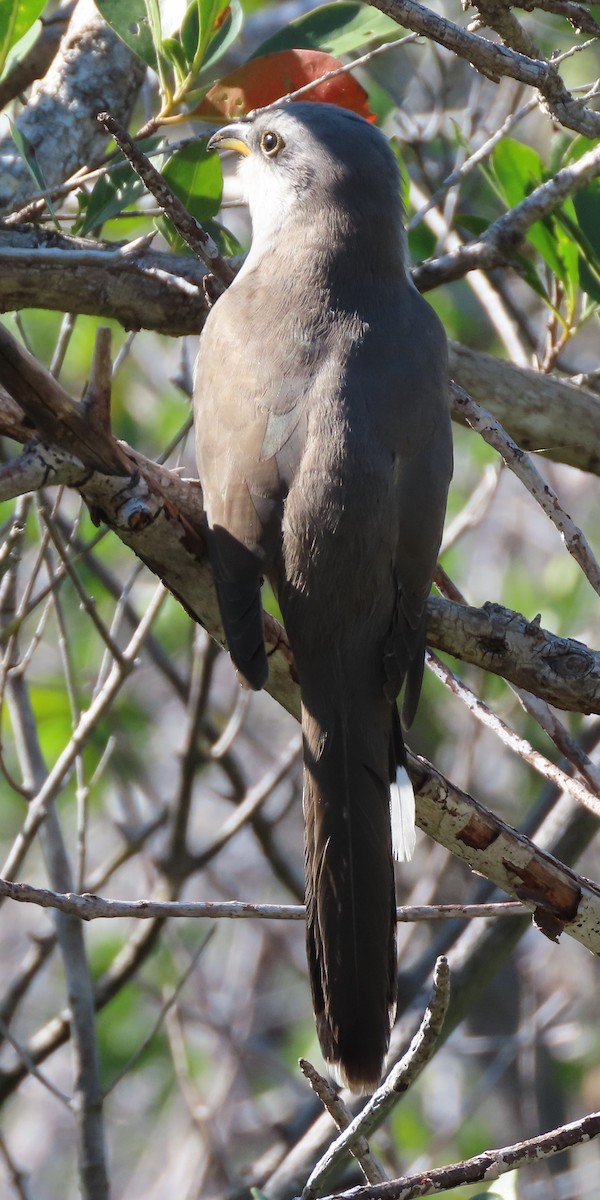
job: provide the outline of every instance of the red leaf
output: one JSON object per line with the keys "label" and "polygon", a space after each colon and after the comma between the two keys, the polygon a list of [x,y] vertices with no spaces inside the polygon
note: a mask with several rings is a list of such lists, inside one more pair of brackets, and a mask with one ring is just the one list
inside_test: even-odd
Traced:
{"label": "red leaf", "polygon": [[[279,51],[253,59],[214,85],[191,114],[210,119],[220,117],[235,118],[274,102],[300,87],[343,65],[339,60],[323,52],[309,49]],[[348,72],[317,85],[300,98],[304,100],[326,102],[353,110],[372,122],[376,117],[370,112],[367,92]]]}

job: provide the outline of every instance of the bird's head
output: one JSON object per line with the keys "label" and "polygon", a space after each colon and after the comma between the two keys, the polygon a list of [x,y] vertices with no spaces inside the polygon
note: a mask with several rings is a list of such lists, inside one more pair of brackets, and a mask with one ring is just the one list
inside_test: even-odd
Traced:
{"label": "bird's head", "polygon": [[213,134],[208,143],[208,149],[233,151],[240,156],[238,171],[244,198],[249,203],[255,242],[273,236],[290,217],[317,221],[333,210],[350,214],[356,220],[394,222],[402,220],[398,168],[387,140],[381,132],[357,114],[330,104],[310,102],[282,104],[241,121],[223,127]]}

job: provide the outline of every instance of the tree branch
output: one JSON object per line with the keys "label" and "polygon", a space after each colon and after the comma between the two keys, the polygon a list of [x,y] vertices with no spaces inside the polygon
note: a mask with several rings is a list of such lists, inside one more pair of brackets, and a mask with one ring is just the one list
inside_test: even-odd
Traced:
{"label": "tree branch", "polygon": [[56,54],[67,24],[73,14],[77,0],[71,0],[56,12],[46,17],[42,16],[42,29],[32,46],[22,58],[17,61],[0,82],[0,110],[4,109],[9,102],[24,91],[36,80],[46,74]]}
{"label": "tree branch", "polygon": [[[595,474],[600,474],[600,398],[592,392],[559,379],[524,367],[519,367],[451,341],[450,346],[450,375],[478,403],[491,411],[521,448],[528,451],[543,451],[545,457],[577,467]],[[468,424],[460,403],[453,404],[453,418],[463,424]]]}
{"label": "tree branch", "polygon": [[[79,170],[82,164],[92,162],[102,154],[106,138],[95,120],[100,101],[126,123],[145,73],[145,66],[105,24],[92,0],[79,0],[57,54],[44,79],[33,88],[28,104],[15,121],[16,126],[35,156],[36,164],[46,184],[51,185]],[[0,144],[0,209],[14,209],[31,188],[31,177],[27,166],[19,156],[11,137]],[[44,207],[44,201],[34,204],[34,212]]]}
{"label": "tree branch", "polygon": [[431,997],[418,1029],[407,1051],[357,1115],[330,1145],[309,1176],[302,1194],[302,1200],[315,1200],[325,1183],[337,1166],[351,1150],[355,1141],[369,1136],[385,1119],[423,1070],[436,1051],[450,997],[450,975],[446,958],[440,956],[435,965]]}
{"label": "tree branch", "polygon": [[532,692],[547,702],[565,710],[595,713],[600,712],[600,655],[574,639],[558,637],[544,629],[537,618],[530,621],[520,614],[495,603],[487,603],[480,609],[431,596],[428,603],[428,642],[436,648],[501,676],[516,686]]}
{"label": "tree branch", "polygon": [[[242,920],[247,919],[305,921],[305,908],[303,904],[264,904],[241,901],[205,901],[153,900],[121,901],[89,893],[59,892],[0,877],[0,897],[10,899],[17,903],[30,904],[72,915],[84,921],[131,918],[139,920],[166,919]],[[396,908],[397,922],[408,924],[417,921],[438,921],[527,915],[526,906],[520,902],[488,903],[490,904],[406,905]]]}
{"label": "tree branch", "polygon": [[[570,196],[600,175],[600,146],[595,146],[575,162],[562,168],[551,179],[537,187],[519,203],[492,223],[481,236],[442,256],[424,263],[414,269],[412,277],[421,291],[461,278],[471,270],[489,270],[510,260],[531,226],[552,212]],[[598,116],[598,134],[600,130],[600,114],[593,114]]]}
{"label": "tree branch", "polygon": [[97,118],[98,122],[111,134],[147,189],[156,199],[162,210],[172,223],[177,231],[199,258],[224,287],[228,286],[235,277],[234,272],[227,261],[222,257],[214,241],[188,212],[181,201],[123,126],[108,112],[100,112]]}
{"label": "tree branch", "polygon": [[423,35],[452,51],[459,57],[468,61],[485,76],[497,82],[502,77],[512,78],[539,90],[552,117],[566,128],[572,129],[591,138],[597,137],[600,130],[600,114],[575,101],[566,88],[555,65],[543,59],[535,59],[484,38],[439,15],[416,0],[373,0],[374,5],[404,27]]}
{"label": "tree branch", "polygon": [[327,1196],[322,1200],[411,1200],[479,1182],[489,1183],[507,1172],[542,1161],[575,1146],[587,1142],[600,1135],[600,1113],[593,1113],[581,1119],[534,1138],[495,1150],[491,1150],[459,1163],[433,1169],[381,1184],[359,1187]]}
{"label": "tree branch", "polygon": [[40,229],[14,227],[9,229],[0,225],[0,311],[17,311],[31,306],[63,312],[68,295],[69,311],[119,320],[126,329],[150,329],[172,336],[200,332],[208,310],[202,286],[207,270],[196,258],[149,250],[147,239],[127,245],[71,237]]}

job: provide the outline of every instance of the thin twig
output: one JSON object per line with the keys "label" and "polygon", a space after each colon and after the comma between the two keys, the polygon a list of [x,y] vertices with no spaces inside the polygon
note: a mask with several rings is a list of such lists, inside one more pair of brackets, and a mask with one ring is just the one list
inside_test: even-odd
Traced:
{"label": "thin twig", "polygon": [[120,662],[115,662],[102,691],[82,714],[69,742],[64,748],[30,805],[22,828],[4,865],[2,873],[7,879],[18,869],[39,827],[46,817],[48,808],[64,778],[94,730],[101,716],[111,705],[115,696],[134,667],[145,637],[155,619],[167,593],[162,583],[157,588],[145,615],[124,651]]}
{"label": "thin twig", "polygon": [[[301,1058],[299,1062],[299,1066],[326,1110],[335,1122],[341,1132],[352,1123],[352,1114],[340,1096],[326,1078],[320,1075],[308,1060]],[[387,1177],[382,1167],[373,1154],[365,1137],[358,1135],[353,1139],[349,1149],[361,1168],[367,1181],[371,1183],[383,1182]]]}
{"label": "thin twig", "polygon": [[0,1016],[0,1033],[5,1041],[9,1043],[27,1069],[27,1073],[33,1077],[67,1108],[71,1109],[71,1099],[37,1068],[26,1049],[12,1034],[4,1021]]}
{"label": "thin twig", "polygon": [[584,534],[562,507],[554,490],[544,479],[535,466],[531,457],[517,445],[502,426],[488,411],[476,404],[458,385],[452,384],[453,403],[460,408],[467,423],[482,436],[485,441],[500,453],[506,464],[519,479],[552,522],[560,534],[567,549],[578,564],[595,591],[600,595],[600,567]]}
{"label": "thin twig", "polygon": [[545,1160],[574,1146],[584,1144],[600,1135],[600,1113],[592,1113],[582,1119],[562,1126],[549,1132],[519,1143],[488,1151],[467,1160],[447,1166],[420,1171],[416,1174],[379,1185],[355,1188],[350,1191],[324,1197],[323,1200],[411,1200],[481,1182],[489,1183],[507,1173]]}
{"label": "thin twig", "polygon": [[414,269],[413,276],[419,289],[425,289],[458,279],[476,269],[488,270],[511,260],[532,225],[555,211],[569,197],[600,175],[600,146],[595,146],[575,162],[564,167],[554,174],[551,179],[539,185],[521,201],[493,222],[481,236],[442,256],[424,263]]}
{"label": "thin twig", "polygon": [[209,929],[195,950],[187,967],[178,980],[176,985],[169,990],[152,1025],[134,1052],[112,1080],[105,1090],[105,1097],[112,1092],[140,1059],[159,1031],[165,1020],[168,1013],[176,1002],[183,988],[196,966],[207,945],[214,934],[216,928]]}
{"label": "thin twig", "polygon": [[302,1194],[302,1200],[315,1200],[316,1196],[341,1160],[346,1156],[355,1137],[366,1137],[378,1127],[419,1075],[435,1053],[450,999],[450,974],[446,958],[440,956],[435,965],[431,998],[420,1025],[405,1055],[392,1069],[384,1082],[357,1116],[330,1146],[310,1175]]}
{"label": "thin twig", "polygon": [[194,217],[189,214],[180,200],[124,128],[108,112],[100,112],[97,119],[113,137],[147,188],[154,196],[164,213],[171,221],[180,235],[216,278],[226,287],[234,279],[234,272],[222,256],[213,240],[201,227]]}
{"label": "thin twig", "polygon": [[600,817],[600,798],[581,782],[568,775],[559,767],[533,748],[526,739],[518,735],[482,701],[473,692],[455,673],[434,654],[428,650],[426,661],[432,671],[465,705],[472,714],[483,724],[494,732],[504,744],[508,746],[536,771],[575,799],[596,817]]}
{"label": "thin twig", "polygon": [[[61,893],[0,877],[0,896],[21,903],[29,903],[75,915],[84,920],[130,918],[145,920],[180,918],[185,919],[247,919],[304,921],[305,917],[305,905],[277,904],[263,904],[243,901],[205,902],[190,902],[163,900],[147,900],[127,901],[115,900],[92,894]],[[402,922],[470,919],[527,915],[528,909],[520,902],[502,902],[476,905],[447,904],[441,905],[401,906],[397,908],[397,921]]]}

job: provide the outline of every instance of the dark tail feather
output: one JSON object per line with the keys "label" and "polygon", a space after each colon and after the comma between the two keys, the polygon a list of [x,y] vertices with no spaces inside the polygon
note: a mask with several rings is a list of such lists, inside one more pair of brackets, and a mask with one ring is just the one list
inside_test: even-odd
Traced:
{"label": "dark tail feather", "polygon": [[268,665],[264,643],[260,567],[256,559],[246,547],[234,538],[225,530],[217,526],[209,531],[208,546],[218,602],[230,656],[236,669],[249,688],[260,691],[268,678]]}
{"label": "dark tail feather", "polygon": [[317,718],[303,708],[305,768],[304,797],[308,961],[318,1035],[324,1055],[344,1083],[355,1091],[373,1091],[380,1079],[396,1005],[395,896],[390,837],[389,795],[390,729],[389,710],[378,714],[381,723],[365,717],[362,704],[346,729],[338,715]]}
{"label": "dark tail feather", "polygon": [[215,578],[217,597],[226,637],[228,649],[235,668],[252,690],[260,690],[266,682],[268,675],[268,665],[264,643],[263,626],[263,613],[259,581],[226,583]]}

